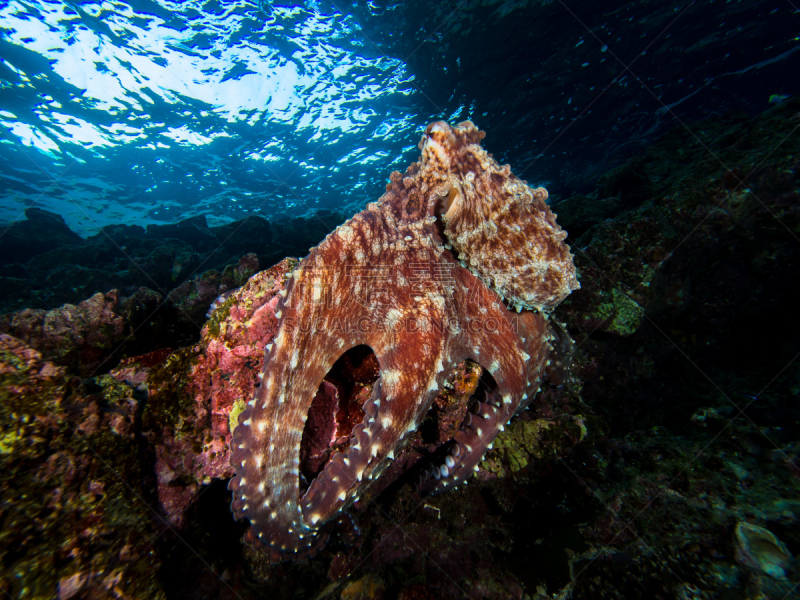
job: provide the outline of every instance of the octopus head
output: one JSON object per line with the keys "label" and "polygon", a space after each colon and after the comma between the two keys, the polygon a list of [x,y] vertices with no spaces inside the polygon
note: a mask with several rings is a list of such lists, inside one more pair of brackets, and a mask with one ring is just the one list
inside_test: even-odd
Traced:
{"label": "octopus head", "polygon": [[513,307],[549,311],[579,286],[570,252],[564,241],[567,234],[555,223],[555,216],[546,203],[548,195],[544,188],[532,188],[513,174],[508,165],[501,166],[480,146],[485,134],[467,120],[454,128],[441,120],[428,126],[419,146],[422,151],[421,170],[428,173],[427,180],[437,182],[431,189],[439,197],[437,214],[442,217],[445,235],[463,265],[496,291]]}

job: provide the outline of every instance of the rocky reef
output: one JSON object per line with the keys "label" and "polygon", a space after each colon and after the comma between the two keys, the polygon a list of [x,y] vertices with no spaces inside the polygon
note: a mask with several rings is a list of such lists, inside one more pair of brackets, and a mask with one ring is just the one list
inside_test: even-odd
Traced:
{"label": "rocky reef", "polygon": [[85,239],[71,231],[61,216],[33,207],[25,210],[25,219],[6,226],[0,239],[0,313],[21,309],[53,309],[65,303],[77,304],[98,291],[104,292],[116,288],[127,296],[140,287],[146,287],[166,297],[172,294],[185,295],[185,288],[200,274],[213,270],[221,273],[247,253],[253,253],[261,265],[273,265],[287,256],[302,256],[336,226],[345,220],[344,215],[328,211],[319,211],[313,216],[272,222],[260,216],[253,216],[221,226],[209,227],[204,216],[193,217],[173,224],[150,225],[146,228],[136,225],[107,225],[96,234]]}
{"label": "rocky reef", "polygon": [[[265,346],[277,332],[280,295],[299,262],[248,255],[223,269],[202,273],[169,295],[145,286],[91,289],[62,308],[32,306],[0,317],[0,491],[1,497],[0,589],[14,598],[222,598],[297,597],[342,599],[497,598],[792,598],[800,588],[800,408],[800,319],[798,311],[800,248],[800,102],[788,100],[755,119],[732,113],[672,131],[634,160],[598,178],[595,191],[553,201],[551,208],[566,231],[581,285],[554,312],[553,321],[564,322],[569,335],[554,341],[554,366],[531,405],[505,427],[465,485],[436,496],[420,496],[416,487],[438,449],[471,409],[469,399],[486,379],[480,365],[465,360],[455,366],[402,452],[350,509],[359,527],[337,536],[311,561],[271,564],[267,555],[242,543],[249,525],[233,520],[228,489],[231,428],[258,385]],[[314,401],[330,409],[317,413],[303,459],[309,477],[323,464],[335,431],[355,419],[376,371],[368,356],[353,356],[330,372]],[[231,291],[206,319],[212,299]]]}

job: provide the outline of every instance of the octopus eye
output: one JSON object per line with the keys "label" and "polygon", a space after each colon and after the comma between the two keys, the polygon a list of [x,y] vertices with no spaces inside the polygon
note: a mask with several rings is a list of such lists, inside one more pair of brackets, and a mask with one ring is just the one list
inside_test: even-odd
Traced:
{"label": "octopus eye", "polygon": [[443,214],[445,219],[452,218],[453,216],[460,208],[464,198],[459,186],[455,185],[449,190],[447,195],[443,197],[442,204]]}
{"label": "octopus eye", "polygon": [[440,143],[445,143],[452,134],[452,129],[445,121],[440,121],[429,124],[426,128],[425,134],[428,138],[436,141]]}

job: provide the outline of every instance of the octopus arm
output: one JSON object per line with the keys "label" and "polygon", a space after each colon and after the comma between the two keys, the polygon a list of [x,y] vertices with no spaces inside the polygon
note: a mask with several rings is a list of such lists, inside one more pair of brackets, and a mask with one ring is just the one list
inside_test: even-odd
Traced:
{"label": "octopus arm", "polygon": [[461,269],[456,274],[458,279],[453,300],[461,317],[461,329],[457,337],[458,343],[453,352],[454,363],[468,358],[484,367],[491,376],[492,386],[480,389],[473,398],[473,411],[468,414],[453,439],[444,462],[429,469],[429,477],[420,482],[419,491],[424,494],[441,492],[453,487],[471,475],[494,439],[527,398],[524,391],[531,386],[528,377],[537,370],[530,366],[531,359],[518,333],[518,316],[507,309],[496,294],[484,286],[467,270]]}
{"label": "octopus arm", "polygon": [[346,451],[335,456],[330,467],[326,467],[312,483],[304,500],[304,510],[320,515],[320,519],[330,519],[358,498],[389,463],[407,435],[414,431],[427,412],[443,381],[449,363],[445,360],[445,341],[433,331],[419,331],[420,322],[432,321],[434,316],[408,298],[405,306],[396,303],[387,312],[383,325],[387,328],[371,337],[367,342],[375,352],[380,368],[380,374],[369,400],[362,406],[366,417],[353,431],[353,442]]}
{"label": "octopus arm", "polygon": [[[327,532],[321,528],[327,519],[307,507],[300,495],[299,465],[302,436],[314,396],[326,375],[336,361],[348,348],[368,342],[367,337],[357,327],[335,326],[329,306],[332,297],[348,298],[347,279],[344,269],[326,270],[324,260],[316,260],[330,248],[322,247],[305,259],[295,272],[284,299],[275,312],[280,321],[277,335],[273,343],[267,346],[262,384],[246,410],[241,413],[233,438],[232,464],[236,467],[236,475],[228,486],[234,491],[232,505],[235,518],[248,518],[251,524],[246,540],[267,550],[273,560],[312,557],[327,540]],[[346,307],[357,320],[360,312],[356,302],[354,307]]]}

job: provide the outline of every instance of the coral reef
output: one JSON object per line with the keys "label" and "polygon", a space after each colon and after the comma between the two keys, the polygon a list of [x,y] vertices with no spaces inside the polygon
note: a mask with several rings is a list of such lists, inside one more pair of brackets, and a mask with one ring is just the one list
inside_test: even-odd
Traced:
{"label": "coral reef", "polygon": [[158,308],[162,298],[156,293],[146,288],[141,288],[126,298],[121,298],[118,290],[96,294],[76,306],[69,304],[52,310],[28,309],[0,316],[0,330],[23,340],[42,353],[44,357],[68,367],[76,373],[85,376],[101,371],[121,358],[118,353],[123,345],[130,353],[145,348],[152,342],[153,326],[147,322]]}
{"label": "coral reef", "polygon": [[[690,125],[697,138],[679,129],[663,138],[627,168],[615,169],[592,190],[553,205],[559,221],[576,223],[570,242],[581,284],[549,318],[551,352],[538,396],[500,431],[471,476],[443,495],[420,495],[447,461],[448,443],[494,383],[480,361],[461,360],[443,375],[429,408],[382,475],[348,510],[357,518],[312,561],[272,564],[266,554],[240,542],[248,525],[232,520],[228,490],[231,431],[259,380],[263,348],[277,334],[282,294],[302,270],[293,259],[257,275],[253,257],[201,276],[172,296],[140,287],[78,297],[72,305],[3,316],[0,340],[0,517],[0,591],[13,598],[281,598],[594,599],[627,597],[748,599],[796,597],[800,578],[800,409],[798,278],[792,276],[800,262],[800,139],[795,135],[800,104],[791,98],[755,119],[733,114]],[[328,371],[312,402],[309,432],[297,479],[312,480],[365,416],[358,411],[375,391],[382,363],[364,351],[348,353]],[[121,225],[111,231],[120,241],[141,235]],[[208,319],[206,301],[225,294]],[[192,329],[179,306],[201,321]],[[74,260],[79,243],[66,252]]]}
{"label": "coral reef", "polygon": [[76,305],[67,304],[51,310],[25,309],[0,316],[0,330],[23,340],[39,351],[48,359],[69,367],[77,374],[89,376],[110,368],[124,356],[146,352],[152,348],[184,345],[193,339],[205,319],[205,314],[213,300],[226,291],[240,287],[259,267],[258,259],[252,253],[242,257],[236,265],[230,265],[221,272],[211,270],[194,277],[172,290],[166,300],[158,293],[145,287],[132,290],[131,294],[123,297],[119,290],[98,293]]}
{"label": "coral reef", "polygon": [[0,551],[3,567],[0,576],[0,588],[8,597],[21,598],[142,597],[163,598],[159,585],[149,575],[161,566],[158,556],[148,551],[159,527],[148,507],[148,474],[139,458],[135,419],[140,400],[130,386],[110,381],[107,375],[99,386],[85,385],[63,367],[44,360],[40,353],[13,337],[0,333],[0,489],[2,493]]}

